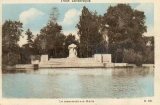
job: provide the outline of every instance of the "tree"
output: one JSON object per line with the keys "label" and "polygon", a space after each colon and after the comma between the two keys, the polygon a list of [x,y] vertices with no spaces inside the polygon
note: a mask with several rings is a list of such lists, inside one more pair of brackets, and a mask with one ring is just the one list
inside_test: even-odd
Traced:
{"label": "tree", "polygon": [[70,34],[66,36],[65,40],[65,44],[67,47],[71,44],[73,43],[77,45],[78,45],[78,41],[76,39],[74,34],[73,36],[70,32]]}
{"label": "tree", "polygon": [[33,35],[31,31],[29,30],[31,29],[28,29],[25,34],[27,35],[27,40],[28,48],[31,48],[33,44]]}
{"label": "tree", "polygon": [[60,14],[58,8],[54,7],[53,7],[50,14],[50,20],[48,20],[54,23],[56,23],[58,18]]}
{"label": "tree", "polygon": [[78,34],[80,37],[80,56],[83,57],[91,57],[95,52],[96,54],[97,49],[99,45],[102,40],[102,36],[99,31],[100,21],[100,19],[96,12],[93,13],[88,10],[89,9],[84,6],[82,10],[82,15],[81,13],[79,24],[78,22],[77,27],[79,31],[78,30]]}
{"label": "tree", "polygon": [[30,64],[31,62],[31,55],[34,55],[36,53],[34,52],[35,50],[33,47],[33,35],[31,31],[29,30],[31,29],[27,29],[26,33],[24,34],[27,35],[27,43],[23,45],[22,46],[20,50],[21,62],[21,63],[26,64]]}
{"label": "tree", "polygon": [[2,61],[3,65],[13,65],[19,62],[20,59],[19,52],[20,47],[19,46],[17,43],[19,40],[23,30],[22,31],[22,26],[23,24],[19,22],[16,21],[6,20],[4,24],[2,26]]}
{"label": "tree", "polygon": [[17,42],[18,42],[20,37],[23,30],[22,29],[22,23],[16,21],[6,20],[2,27],[2,45],[4,49],[3,51],[6,49],[12,51],[13,51],[15,50],[11,48],[14,48],[16,46],[18,46]]}
{"label": "tree", "polygon": [[150,36],[144,36],[143,38],[145,42],[146,46],[143,54],[143,63],[147,63],[154,64],[154,37],[153,36],[149,37]]}
{"label": "tree", "polygon": [[33,43],[34,50],[35,49],[37,50],[33,51],[38,54],[49,54],[49,57],[60,57],[59,53],[60,53],[63,48],[62,46],[63,46],[65,36],[64,36],[62,32],[61,34],[62,28],[62,26],[58,25],[57,21],[60,14],[59,15],[59,11],[58,8],[54,7],[53,7],[50,14],[50,18],[48,23],[47,23],[45,27],[44,27],[40,30],[40,34],[38,35],[37,36]]}
{"label": "tree", "polygon": [[63,49],[63,45],[65,37],[61,32],[62,28],[62,26],[58,25],[59,24],[53,22],[49,22],[47,25],[40,30],[40,33],[34,41],[34,47],[40,48],[39,49],[39,54],[49,54],[49,56],[56,57],[60,57],[58,52],[62,51]]}
{"label": "tree", "polygon": [[[110,6],[107,11],[108,12],[104,14],[103,22],[104,20],[104,25],[107,24],[109,25],[108,31],[109,43],[109,53],[113,54],[113,58],[112,61],[118,62],[122,62],[123,57],[123,52],[117,53],[120,48],[122,52],[124,48],[125,49],[134,49],[136,53],[140,52],[143,53],[145,46],[145,44],[142,36],[144,32],[146,32],[145,19],[146,19],[144,13],[144,12],[132,9],[130,5],[128,4],[119,4],[115,6]],[[118,53],[119,59],[116,60],[116,57]]]}

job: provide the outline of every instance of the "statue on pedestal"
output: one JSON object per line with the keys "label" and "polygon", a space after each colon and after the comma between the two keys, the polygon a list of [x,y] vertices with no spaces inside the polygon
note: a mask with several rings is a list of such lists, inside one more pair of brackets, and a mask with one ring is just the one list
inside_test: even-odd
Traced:
{"label": "statue on pedestal", "polygon": [[69,55],[68,58],[77,58],[77,52],[76,48],[77,50],[77,45],[73,44],[72,44],[68,46],[69,51]]}

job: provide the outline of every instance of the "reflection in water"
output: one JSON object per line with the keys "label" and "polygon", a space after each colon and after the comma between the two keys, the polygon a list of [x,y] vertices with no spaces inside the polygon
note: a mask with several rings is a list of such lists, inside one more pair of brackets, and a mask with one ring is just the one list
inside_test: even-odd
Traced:
{"label": "reflection in water", "polygon": [[29,70],[21,72],[16,71],[8,72],[3,73],[2,78],[2,93],[4,98],[58,98],[124,98],[145,97],[149,97],[154,95],[154,80],[153,76],[154,72],[153,68],[97,68],[93,69],[77,68],[67,69],[60,68],[58,69],[49,69]]}
{"label": "reflection in water", "polygon": [[117,77],[121,77],[130,76],[128,77],[135,76],[139,76],[137,75],[145,76],[149,74],[153,74],[154,70],[153,72],[153,68],[128,68],[124,69],[113,69],[112,72],[112,76],[116,78]]}

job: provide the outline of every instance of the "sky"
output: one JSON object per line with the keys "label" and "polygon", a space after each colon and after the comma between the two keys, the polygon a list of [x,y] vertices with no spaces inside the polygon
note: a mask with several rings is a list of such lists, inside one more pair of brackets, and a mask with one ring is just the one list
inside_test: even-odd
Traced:
{"label": "sky", "polygon": [[[46,25],[49,20],[49,14],[50,14],[53,7],[57,7],[59,11],[60,15],[57,21],[62,27],[62,32],[66,35],[70,34],[71,33],[75,35],[77,35],[78,28],[77,30],[76,25],[79,21],[79,16],[81,15],[81,11],[84,5],[85,6],[90,10],[88,11],[96,12],[94,11],[98,12],[99,15],[103,15],[107,10],[110,5],[112,6],[116,6],[118,4],[114,3],[91,3],[65,4],[61,3],[57,4],[53,3],[55,4],[3,4],[2,7],[2,21],[4,24],[5,20],[19,21],[23,23],[23,34],[22,32],[23,37],[20,37],[20,41],[18,42],[20,46],[26,43],[26,38],[27,36],[25,34],[26,30],[29,28],[35,36],[40,32],[40,28],[41,30]],[[144,33],[145,36],[153,36],[154,34],[154,4],[152,3],[129,3],[132,8],[132,9],[136,9],[144,12],[146,16],[146,19],[147,33]]]}

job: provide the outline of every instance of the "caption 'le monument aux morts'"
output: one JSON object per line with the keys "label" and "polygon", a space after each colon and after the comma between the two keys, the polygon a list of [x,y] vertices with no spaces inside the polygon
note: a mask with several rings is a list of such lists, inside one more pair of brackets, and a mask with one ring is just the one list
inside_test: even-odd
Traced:
{"label": "caption 'le monument aux morts'", "polygon": [[61,0],[61,2],[91,2],[91,0]]}

